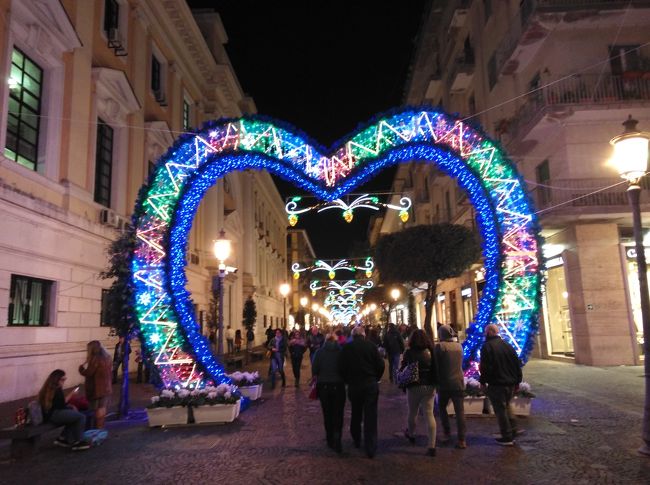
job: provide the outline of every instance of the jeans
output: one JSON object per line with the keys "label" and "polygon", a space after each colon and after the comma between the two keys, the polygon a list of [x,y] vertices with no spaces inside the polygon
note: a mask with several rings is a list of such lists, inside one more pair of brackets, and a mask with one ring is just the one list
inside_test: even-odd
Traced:
{"label": "jeans", "polygon": [[363,433],[365,450],[368,456],[372,457],[376,453],[377,445],[377,411],[379,388],[376,382],[365,384],[348,386],[348,395],[351,405],[351,413],[350,432],[356,447],[361,441],[361,428],[363,419]]}
{"label": "jeans", "polygon": [[234,340],[232,339],[226,339],[227,345],[227,352],[228,354],[232,354],[234,350]]}
{"label": "jeans", "polygon": [[299,354],[301,355],[292,355],[291,358],[292,369],[295,380],[296,385],[299,383],[300,379],[300,375],[302,362],[303,358],[303,354]]}
{"label": "jeans", "polygon": [[84,432],[86,420],[86,416],[78,411],[71,409],[61,409],[57,410],[54,410],[49,421],[57,425],[65,425],[63,435],[68,443],[73,444],[81,440]]}
{"label": "jeans", "polygon": [[464,394],[462,390],[454,391],[449,391],[439,390],[439,397],[438,401],[439,411],[441,421],[445,435],[450,435],[451,431],[449,417],[447,410],[447,406],[450,399],[452,401],[456,417],[457,431],[457,437],[459,441],[464,441],[466,434],[466,424],[464,412]]}
{"label": "jeans", "polygon": [[284,387],[286,384],[286,380],[284,370],[284,355],[273,351],[271,359],[269,372],[271,377],[271,387],[275,389],[276,372],[279,372],[282,380],[282,386]]}
{"label": "jeans", "polygon": [[435,448],[436,440],[436,422],[433,413],[435,391],[435,387],[430,385],[418,385],[407,388],[408,416],[407,420],[408,428],[408,434],[413,437],[415,433],[417,412],[422,404],[427,422],[428,448]]}
{"label": "jeans", "polygon": [[389,372],[389,376],[390,382],[396,382],[396,373],[399,368],[401,355],[399,352],[394,354],[388,354]]}
{"label": "jeans", "polygon": [[491,403],[498,420],[500,431],[503,438],[512,440],[517,432],[517,426],[510,408],[510,402],[514,396],[515,386],[507,386],[495,385],[489,384],[487,390],[487,395]]}
{"label": "jeans", "polygon": [[340,450],[344,415],[345,397],[345,385],[342,383],[325,383],[317,382],[318,395],[322,409],[327,442],[330,447]]}

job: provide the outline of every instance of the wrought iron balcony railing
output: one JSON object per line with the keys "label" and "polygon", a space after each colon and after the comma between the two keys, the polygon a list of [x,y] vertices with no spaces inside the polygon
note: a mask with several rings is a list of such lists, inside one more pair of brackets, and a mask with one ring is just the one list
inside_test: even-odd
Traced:
{"label": "wrought iron balcony railing", "polygon": [[557,81],[538,90],[528,95],[525,102],[517,111],[514,117],[508,121],[508,125],[505,131],[512,139],[522,136],[533,122],[545,114],[566,114],[572,109],[576,109],[582,106],[603,106],[614,103],[646,101],[650,101],[650,72],[642,73],[635,72],[633,76],[591,75],[579,75]]}

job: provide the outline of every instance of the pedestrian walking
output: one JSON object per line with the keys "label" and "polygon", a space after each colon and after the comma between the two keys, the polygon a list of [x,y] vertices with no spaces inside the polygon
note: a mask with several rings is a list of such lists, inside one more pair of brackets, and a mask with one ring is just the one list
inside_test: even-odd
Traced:
{"label": "pedestrian walking", "polygon": [[407,427],[404,432],[404,436],[408,439],[411,444],[415,444],[416,415],[421,407],[427,421],[427,431],[428,439],[427,454],[432,457],[436,455],[436,423],[433,411],[434,407],[435,389],[437,378],[436,362],[433,356],[433,345],[430,339],[423,330],[418,329],[411,336],[409,340],[409,347],[404,354],[401,369],[405,368],[408,364],[417,363],[418,373],[418,379],[407,386],[406,390],[408,410],[407,419]]}
{"label": "pedestrian walking", "polygon": [[449,325],[442,325],[438,330],[439,341],[435,346],[434,353],[438,374],[438,401],[439,413],[444,435],[442,442],[448,444],[451,440],[451,430],[447,407],[449,400],[453,403],[456,418],[457,430],[457,440],[456,449],[466,449],[466,424],[464,410],[464,377],[462,367],[463,352],[461,344],[454,340],[454,331]]}
{"label": "pedestrian walking", "polygon": [[241,329],[237,329],[235,332],[234,343],[234,349],[237,353],[241,352],[242,342],[242,336]]}
{"label": "pedestrian walking", "polygon": [[372,459],[375,455],[377,448],[377,413],[379,389],[378,383],[384,372],[384,361],[380,356],[376,346],[365,339],[365,331],[361,325],[352,330],[352,341],[343,346],[341,357],[341,370],[344,381],[348,386],[348,395],[351,405],[351,413],[350,432],[356,448],[361,447],[362,425],[363,421],[363,430],[364,446],[367,456]]}
{"label": "pedestrian walking", "polygon": [[323,346],[316,352],[312,366],[312,378],[316,379],[318,395],[321,404],[327,441],[327,445],[339,454],[342,450],[341,442],[345,401],[345,386],[341,372],[341,349],[336,334],[329,333]]}
{"label": "pedestrian walking", "polygon": [[231,327],[232,326],[228,325],[225,333],[227,345],[227,353],[231,355],[234,351],[234,332]]}
{"label": "pedestrian walking", "polygon": [[400,364],[401,355],[404,351],[405,347],[404,341],[396,327],[395,324],[391,323],[387,332],[384,338],[384,345],[383,345],[387,355],[389,364],[389,378],[390,382],[395,382],[396,376],[396,372]]}
{"label": "pedestrian walking", "polygon": [[266,344],[264,345],[268,346],[268,345],[275,336],[275,331],[273,330],[271,325],[268,326],[265,332],[266,338]]}
{"label": "pedestrian walking", "polygon": [[300,384],[301,368],[303,357],[306,350],[306,339],[302,330],[296,329],[291,333],[289,341],[289,351],[295,383],[295,387],[299,387]]}
{"label": "pedestrian walking", "polygon": [[111,368],[112,368],[110,355],[103,347],[99,341],[95,340],[87,343],[87,358],[85,363],[79,366],[79,373],[85,377],[85,390],[90,409],[94,410],[95,427],[99,429],[104,428],[105,418],[110,401],[112,390]]}
{"label": "pedestrian walking", "polygon": [[[112,382],[114,385],[117,381],[118,371],[121,365],[123,369],[125,354],[126,341],[124,336],[119,336],[118,341],[115,346],[114,351],[113,357]],[[129,351],[130,354],[130,348]]]}
{"label": "pedestrian walking", "polygon": [[269,342],[268,348],[271,352],[269,374],[271,378],[271,388],[275,389],[276,373],[280,374],[282,381],[282,387],[286,387],[286,380],[284,370],[284,364],[287,347],[287,343],[282,330],[278,328],[275,333],[275,337]]}
{"label": "pedestrian walking", "polygon": [[516,435],[520,433],[513,415],[510,409],[510,402],[514,396],[516,388],[522,381],[522,371],[519,359],[513,347],[502,339],[499,334],[499,327],[495,324],[489,324],[486,328],[486,340],[481,349],[480,374],[480,382],[483,387],[487,386],[486,393],[491,403],[498,421],[501,437],[496,439],[497,443],[504,446],[512,446]]}
{"label": "pedestrian walking", "polygon": [[310,362],[313,363],[313,359],[316,352],[323,344],[325,339],[323,334],[322,334],[317,326],[313,326],[310,328],[310,332],[307,338],[307,347],[309,348],[310,356]]}

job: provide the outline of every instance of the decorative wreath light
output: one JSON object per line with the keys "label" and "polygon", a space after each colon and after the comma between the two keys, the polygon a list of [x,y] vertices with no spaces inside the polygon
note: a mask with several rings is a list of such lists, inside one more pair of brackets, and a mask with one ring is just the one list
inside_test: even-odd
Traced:
{"label": "decorative wreath light", "polygon": [[513,345],[522,361],[526,360],[533,346],[537,325],[541,281],[538,227],[526,188],[515,168],[498,146],[478,129],[443,112],[426,107],[419,109],[404,109],[383,115],[353,134],[328,152],[292,127],[272,120],[256,117],[210,122],[196,135],[184,134],[159,161],[146,186],[142,188],[133,216],[138,244],[132,256],[131,267],[134,290],[134,311],[139,323],[145,355],[153,364],[165,387],[204,387],[207,382],[228,382],[223,368],[214,355],[196,320],[187,286],[185,252],[193,218],[206,191],[229,172],[250,169],[263,169],[282,177],[324,201],[336,201],[388,166],[417,160],[436,164],[438,169],[455,179],[475,207],[482,239],[486,283],[476,316],[463,344],[465,367],[476,366],[486,324],[498,324],[503,337]]}
{"label": "decorative wreath light", "polygon": [[342,210],[342,216],[347,223],[351,223],[354,217],[353,213],[354,209],[364,208],[377,211],[382,207],[387,209],[399,211],[400,220],[405,223],[409,218],[409,210],[412,206],[412,202],[410,198],[405,196],[401,197],[398,205],[380,202],[378,195],[364,194],[355,199],[350,203],[346,203],[341,199],[337,199],[331,202],[324,202],[306,208],[298,209],[298,202],[304,199],[300,196],[292,197],[287,203],[284,210],[287,212],[289,225],[293,227],[297,224],[299,215],[316,209],[318,213],[326,210],[337,209]]}

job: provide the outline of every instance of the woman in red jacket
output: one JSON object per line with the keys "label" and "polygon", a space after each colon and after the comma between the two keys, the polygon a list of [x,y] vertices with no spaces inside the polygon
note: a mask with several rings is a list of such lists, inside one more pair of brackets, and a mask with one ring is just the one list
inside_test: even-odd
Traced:
{"label": "woman in red jacket", "polygon": [[79,373],[85,377],[85,385],[86,395],[90,405],[90,408],[94,410],[95,414],[96,427],[100,429],[104,427],[104,423],[108,405],[110,404],[110,397],[112,393],[112,361],[111,357],[98,340],[94,340],[87,344],[87,361],[79,367]]}

